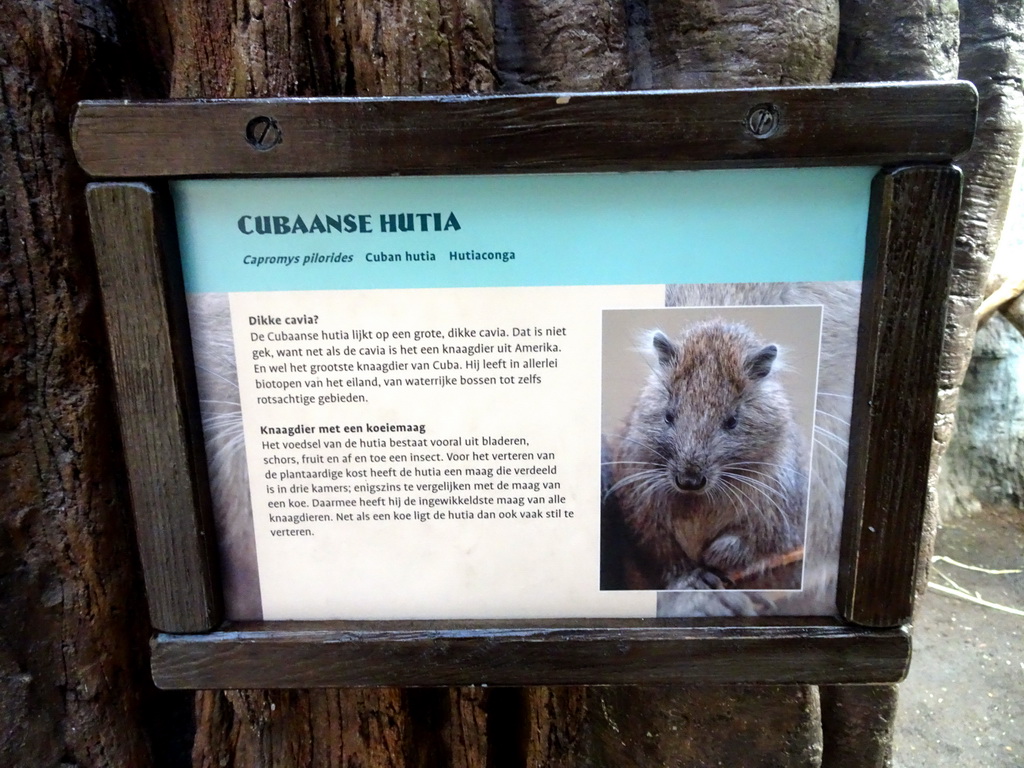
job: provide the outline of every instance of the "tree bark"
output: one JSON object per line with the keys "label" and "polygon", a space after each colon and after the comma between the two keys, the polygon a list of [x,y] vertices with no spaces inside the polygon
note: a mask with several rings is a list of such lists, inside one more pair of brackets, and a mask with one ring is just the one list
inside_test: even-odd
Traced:
{"label": "tree bark", "polygon": [[4,498],[0,519],[0,764],[7,766],[151,766],[145,711],[154,700],[144,663],[148,630],[131,528],[103,341],[104,337],[84,202],[84,179],[73,162],[67,128],[76,100],[124,94],[124,74],[131,70],[114,8],[103,0],[36,2],[13,0],[0,16],[0,243],[2,292],[0,362],[0,465]]}
{"label": "tree bark", "polygon": [[[962,161],[965,177],[963,209],[957,236],[953,298],[947,332],[946,356],[948,363],[941,382],[940,420],[932,466],[933,496],[939,497],[946,514],[955,515],[959,496],[954,473],[947,473],[950,479],[940,480],[940,463],[951,438],[959,393],[969,363],[976,329],[975,313],[982,299],[1005,219],[1024,134],[1024,1],[966,0],[962,4],[960,77],[974,82],[979,91],[979,121],[974,146]],[[928,563],[924,560],[920,569],[920,589],[924,589]],[[937,525],[940,503],[936,502],[930,524],[932,532]],[[930,557],[930,548],[922,553]],[[963,416],[970,418],[969,408]]]}
{"label": "tree bark", "polygon": [[225,768],[229,766],[314,766],[328,768],[347,766],[399,766],[418,765],[410,747],[412,728],[406,698],[398,689],[360,689],[356,690],[203,692],[197,695],[198,731],[193,753],[193,763],[196,768]]}
{"label": "tree bark", "polygon": [[897,686],[821,686],[822,728],[825,735],[826,761],[827,768],[883,768],[892,764],[892,735],[895,723],[897,700]]}
{"label": "tree bark", "polygon": [[626,44],[626,6],[621,0],[495,0],[495,36],[497,65],[501,89],[506,92],[529,92],[622,90],[629,86],[630,76]]}
{"label": "tree bark", "polygon": [[321,8],[316,4],[254,0],[237,4],[184,0],[172,10],[173,65],[171,69],[170,95],[177,98],[336,95],[343,94],[346,77],[344,48],[337,49],[344,41],[337,29],[341,7],[330,3]]}
{"label": "tree bark", "polygon": [[956,0],[911,0],[895,3],[884,0],[840,0],[841,23],[834,77],[834,82],[845,82],[926,79],[953,79],[958,67],[959,7]]}
{"label": "tree bark", "polygon": [[494,34],[490,4],[479,0],[461,0],[454,2],[431,0],[371,2],[367,0],[344,0],[342,4],[348,51],[351,59],[353,92],[361,96],[394,96],[421,93],[434,94],[491,92],[494,86]]}
{"label": "tree bark", "polygon": [[[647,0],[649,24],[650,85],[656,88],[717,88],[828,83],[834,66],[839,25],[839,0],[757,0],[743,3],[699,2],[675,2],[671,0]],[[638,73],[641,82],[647,79],[645,73]]]}
{"label": "tree bark", "polygon": [[575,765],[613,768],[619,766],[649,765],[712,766],[771,766],[781,768],[809,768],[822,765],[820,713],[817,690],[814,686],[694,686],[661,688],[653,687],[637,688],[619,687],[586,689],[588,714],[581,744],[586,757]]}

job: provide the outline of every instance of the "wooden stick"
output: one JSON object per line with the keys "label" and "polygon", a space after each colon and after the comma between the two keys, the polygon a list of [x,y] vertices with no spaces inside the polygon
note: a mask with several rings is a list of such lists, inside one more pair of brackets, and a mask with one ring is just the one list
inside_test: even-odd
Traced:
{"label": "wooden stick", "polygon": [[976,313],[976,321],[978,328],[983,325],[998,311],[1005,305],[1008,305],[1024,293],[1024,277],[1019,276],[1015,278],[1009,278],[1005,281],[983,301]]}
{"label": "wooden stick", "polygon": [[968,593],[953,589],[930,581],[928,584],[929,588],[944,594],[977,604],[1014,615],[1024,616],[1024,611],[988,601],[982,598],[976,597]]}
{"label": "wooden stick", "polygon": [[804,547],[799,547],[791,551],[770,556],[742,570],[727,574],[727,579],[733,583],[737,583],[747,578],[764,573],[801,561],[804,556]]}

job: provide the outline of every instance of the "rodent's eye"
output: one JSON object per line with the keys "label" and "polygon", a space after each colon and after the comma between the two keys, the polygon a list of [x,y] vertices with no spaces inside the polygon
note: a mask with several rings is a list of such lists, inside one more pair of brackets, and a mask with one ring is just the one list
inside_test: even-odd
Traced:
{"label": "rodent's eye", "polygon": [[675,413],[671,410],[666,410],[664,414],[664,419],[667,424],[673,424],[675,421]]}
{"label": "rodent's eye", "polygon": [[738,423],[737,415],[733,414],[725,418],[722,425],[724,429],[729,430],[735,429]]}

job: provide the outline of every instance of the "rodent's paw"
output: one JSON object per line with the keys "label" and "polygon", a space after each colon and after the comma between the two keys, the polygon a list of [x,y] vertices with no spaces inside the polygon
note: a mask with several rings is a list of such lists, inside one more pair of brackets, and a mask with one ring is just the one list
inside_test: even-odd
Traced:
{"label": "rodent's paw", "polygon": [[685,574],[675,576],[669,580],[666,589],[671,590],[725,590],[728,586],[724,578],[713,570],[705,568],[697,568]]}
{"label": "rodent's paw", "polygon": [[705,590],[692,592],[664,593],[659,596],[658,609],[657,613],[659,617],[710,617],[733,616],[755,616],[770,613],[770,605],[758,596],[730,590]]}
{"label": "rodent's paw", "polygon": [[702,559],[707,566],[722,573],[729,573],[741,569],[748,564],[752,558],[752,552],[745,542],[738,536],[733,534],[725,534],[710,542],[705,548]]}

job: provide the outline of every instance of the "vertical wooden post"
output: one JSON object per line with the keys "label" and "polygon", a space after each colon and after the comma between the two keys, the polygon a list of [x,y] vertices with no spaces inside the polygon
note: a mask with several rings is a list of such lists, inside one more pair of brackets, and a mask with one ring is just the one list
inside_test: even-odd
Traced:
{"label": "vertical wooden post", "polygon": [[[849,479],[838,599],[843,616],[854,623],[880,627],[909,622],[913,603],[913,577],[917,564],[924,510],[919,502],[926,496],[931,438],[938,391],[938,378],[951,268],[951,256],[961,191],[961,172],[952,166],[917,166],[881,172],[875,180],[868,226],[868,260],[862,297],[860,352],[857,362],[857,381],[872,382],[867,409],[856,411],[852,420]],[[878,581],[880,562],[900,576],[897,580]],[[916,362],[911,369],[901,365],[893,350]]]}
{"label": "vertical wooden post", "polygon": [[[138,543],[146,575],[150,617],[154,627],[165,632],[199,632],[211,630],[223,619],[219,587],[209,566],[215,560],[206,464],[197,417],[184,412],[183,403],[194,396],[195,383],[184,306],[173,304],[168,291],[181,296],[181,270],[172,220],[166,205],[150,187],[136,183],[90,184],[87,199],[116,381],[119,391],[121,433],[130,475],[135,480],[130,489],[137,519],[152,521],[138,527]],[[173,434],[164,434],[152,416],[173,413]],[[113,287],[130,283],[136,288],[130,295]],[[165,574],[166,581],[153,582]]]}

